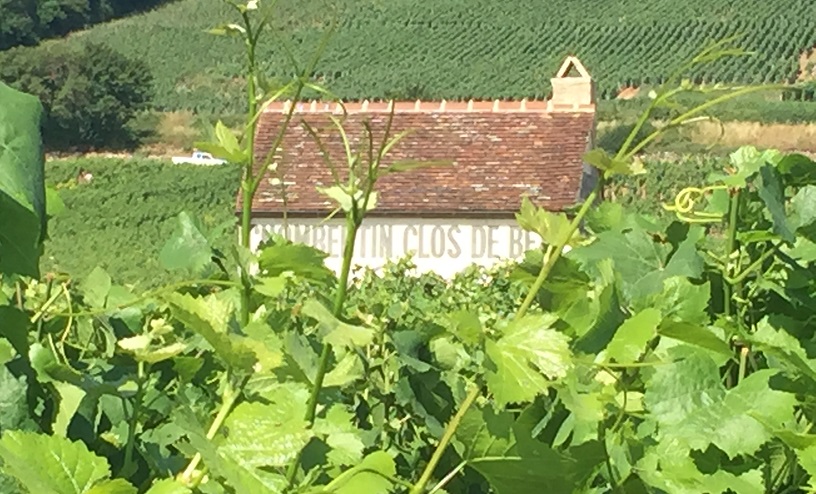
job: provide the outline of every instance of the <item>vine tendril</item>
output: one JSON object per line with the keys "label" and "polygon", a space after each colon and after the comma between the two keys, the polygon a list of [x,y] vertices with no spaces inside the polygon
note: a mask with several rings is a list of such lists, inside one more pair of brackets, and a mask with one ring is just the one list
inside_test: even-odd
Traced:
{"label": "vine tendril", "polygon": [[695,207],[700,200],[704,198],[706,194],[715,190],[724,190],[728,188],[726,185],[713,185],[700,188],[698,187],[688,187],[681,190],[675,198],[673,205],[664,203],[661,205],[665,210],[674,212],[678,219],[690,223],[714,223],[722,221],[724,214],[720,213],[713,213],[702,211],[694,211]]}

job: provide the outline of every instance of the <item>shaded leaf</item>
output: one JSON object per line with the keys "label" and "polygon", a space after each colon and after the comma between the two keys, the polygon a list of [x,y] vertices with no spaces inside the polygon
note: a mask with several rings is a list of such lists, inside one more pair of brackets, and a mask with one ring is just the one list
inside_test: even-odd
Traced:
{"label": "shaded leaf", "polygon": [[512,428],[515,422],[514,416],[511,412],[505,411],[495,412],[491,406],[480,409],[473,407],[467,411],[455,432],[453,445],[463,460],[468,460],[486,457],[497,457],[506,455],[516,443]]}
{"label": "shaded leaf", "polygon": [[729,345],[710,330],[696,324],[681,322],[668,322],[661,325],[657,332],[662,336],[671,338],[714,351],[729,357],[733,356],[734,352]]}
{"label": "shaded leaf", "polygon": [[476,459],[470,462],[471,466],[486,478],[497,494],[539,494],[543,492],[564,493],[580,491],[580,487],[592,476],[595,469],[605,458],[602,445],[596,442],[591,442],[569,449],[564,453],[557,452],[542,443],[536,450],[525,455]]}
{"label": "shaded leaf", "polygon": [[0,336],[5,337],[12,345],[17,352],[22,355],[28,355],[29,351],[28,331],[30,324],[29,317],[24,313],[15,307],[7,306],[0,306]]}
{"label": "shaded leaf", "polygon": [[757,184],[759,195],[769,210],[773,223],[773,231],[786,241],[792,244],[795,240],[795,236],[788,224],[785,208],[785,201],[784,188],[781,175],[775,167],[770,165],[765,165],[760,168],[760,179]]}
{"label": "shaded leaf", "polygon": [[39,278],[39,260],[42,250],[42,241],[46,235],[46,204],[44,178],[44,158],[41,134],[43,111],[40,101],[34,96],[20,92],[0,81],[0,274],[18,274]]}
{"label": "shaded leaf", "polygon": [[673,253],[671,244],[655,240],[650,232],[640,226],[633,226],[623,231],[605,231],[597,235],[597,239],[590,245],[576,248],[570,252],[570,258],[578,260],[587,272],[597,272],[599,263],[609,259],[613,260],[615,273],[619,276],[622,291],[627,301],[636,302],[656,293],[662,292],[664,288],[664,280],[675,276],[695,278],[702,274],[704,263],[696,248],[696,242],[702,235],[702,230],[692,228]]}

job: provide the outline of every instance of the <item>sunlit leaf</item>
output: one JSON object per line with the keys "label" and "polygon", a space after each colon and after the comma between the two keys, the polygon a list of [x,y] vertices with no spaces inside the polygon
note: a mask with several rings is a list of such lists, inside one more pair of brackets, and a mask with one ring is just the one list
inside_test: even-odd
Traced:
{"label": "sunlit leaf", "polygon": [[652,308],[647,308],[628,319],[619,327],[612,340],[607,346],[606,351],[607,357],[618,362],[625,363],[635,362],[646,349],[646,344],[657,335],[657,327],[662,319],[662,315],[659,310]]}
{"label": "sunlit leaf", "polygon": [[793,418],[793,412],[796,401],[793,394],[772,390],[767,381],[778,371],[770,370],[760,370],[743,379],[735,388],[728,390],[722,385],[717,364],[705,353],[695,352],[672,364],[656,366],[654,375],[648,380],[644,399],[646,407],[659,424],[659,437],[661,441],[671,441],[690,449],[704,450],[712,443],[731,457],[754,454],[772,436],[765,426],[753,417],[760,417],[767,422],[778,426]]}
{"label": "sunlit leaf", "polygon": [[106,306],[108,295],[112,287],[112,281],[110,275],[100,267],[96,267],[83,281],[80,286],[85,301],[93,307],[102,308]]}
{"label": "sunlit leaf", "polygon": [[364,346],[370,343],[374,336],[374,330],[370,328],[348,324],[341,321],[332,315],[330,311],[318,301],[314,299],[309,299],[303,304],[302,313],[306,316],[314,319],[319,323],[320,329],[320,334],[324,342],[337,346],[342,346],[351,348],[355,347]]}
{"label": "sunlit leaf", "polygon": [[385,494],[389,492],[392,486],[392,482],[388,479],[396,475],[396,466],[393,459],[388,453],[381,451],[376,451],[366,456],[355,469],[354,473],[343,482],[338,485],[333,491],[338,494],[358,494],[362,493],[371,494]]}
{"label": "sunlit leaf", "polygon": [[514,402],[526,402],[545,392],[552,381],[563,378],[572,367],[572,354],[570,350],[568,337],[551,328],[557,319],[550,315],[528,315],[521,319],[510,323],[502,332],[501,338],[497,341],[487,340],[486,351],[492,364],[485,373],[488,385],[499,407]]}
{"label": "sunlit leaf", "polygon": [[[259,255],[259,266],[263,273],[269,277],[276,278],[285,273],[290,272],[300,277],[324,283],[331,281],[335,278],[334,272],[325,265],[325,260],[329,255],[309,245],[290,243],[277,243],[261,247]],[[269,289],[278,287],[277,281],[269,281]],[[267,285],[267,281],[262,279],[262,283]]]}
{"label": "sunlit leaf", "polygon": [[186,212],[180,212],[177,218],[177,225],[172,237],[166,242],[159,255],[159,260],[165,268],[173,270],[188,270],[198,274],[206,267],[212,264],[213,252],[209,241],[202,232],[202,228],[197,219]]}
{"label": "sunlit leaf", "polygon": [[148,494],[190,494],[192,491],[188,488],[172,479],[165,479],[157,482],[145,493]]}
{"label": "sunlit leaf", "polygon": [[228,334],[227,322],[219,312],[221,304],[214,297],[196,298],[188,294],[172,293],[166,296],[173,315],[190,329],[201,335],[211,346],[217,355],[229,365],[238,369],[250,370],[256,361],[255,353],[249,348],[241,343],[235,335]]}
{"label": "sunlit leaf", "polygon": [[109,466],[106,460],[90,452],[82,441],[71,441],[62,437],[19,431],[6,431],[0,439],[0,458],[3,462],[3,469],[15,478],[32,493],[75,494],[87,494],[91,492],[95,484],[108,478],[110,474]]}

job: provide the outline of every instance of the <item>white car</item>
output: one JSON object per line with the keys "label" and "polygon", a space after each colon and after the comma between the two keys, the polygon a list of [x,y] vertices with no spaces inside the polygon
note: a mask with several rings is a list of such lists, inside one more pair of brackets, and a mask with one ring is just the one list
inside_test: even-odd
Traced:
{"label": "white car", "polygon": [[225,160],[215,158],[209,153],[198,151],[194,151],[191,157],[173,157],[171,161],[175,164],[184,164],[207,165],[215,165],[226,164]]}

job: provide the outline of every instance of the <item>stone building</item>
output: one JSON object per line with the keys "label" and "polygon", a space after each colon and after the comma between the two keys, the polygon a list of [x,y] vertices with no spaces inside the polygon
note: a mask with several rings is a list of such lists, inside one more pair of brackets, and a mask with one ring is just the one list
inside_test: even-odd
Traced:
{"label": "stone building", "polygon": [[[371,127],[375,147],[381,142],[393,104],[392,136],[405,131],[409,132],[388,154],[382,166],[403,160],[446,161],[448,165],[417,169],[385,176],[379,180],[377,208],[370,212],[357,240],[355,263],[376,268],[386,261],[412,253],[419,270],[431,270],[447,277],[473,263],[487,265],[503,259],[520,257],[524,251],[537,245],[537,239],[518,228],[513,217],[525,195],[536,204],[556,211],[571,205],[587,195],[598,178],[593,168],[582,162],[582,155],[593,146],[596,118],[594,81],[577,58],[568,57],[552,80],[552,94],[548,100],[494,101],[407,101],[338,103],[310,102],[299,103],[275,160],[287,194],[284,202],[280,181],[266,180],[259,189],[252,207],[253,247],[271,231],[283,232],[285,203],[287,229],[291,240],[306,242],[329,253],[328,266],[339,270],[344,234],[342,217],[324,221],[335,205],[316,189],[333,185],[332,175],[314,138],[303,122],[315,129],[338,171],[347,166],[342,137],[328,116],[341,118],[354,152],[368,143],[364,122]],[[284,102],[268,107],[260,118],[255,145],[256,161],[260,163],[269,152],[291,103]]]}

